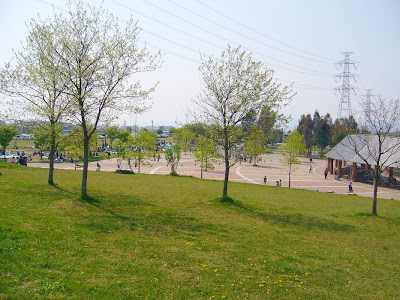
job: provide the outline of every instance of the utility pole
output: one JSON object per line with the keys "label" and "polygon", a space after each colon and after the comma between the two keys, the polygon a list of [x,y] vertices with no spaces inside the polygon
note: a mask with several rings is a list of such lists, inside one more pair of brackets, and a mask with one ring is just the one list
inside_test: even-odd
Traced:
{"label": "utility pole", "polygon": [[335,90],[340,92],[340,100],[337,118],[339,119],[352,116],[351,103],[350,94],[351,96],[351,91],[355,92],[355,87],[350,84],[351,79],[355,81],[355,74],[350,72],[350,66],[352,66],[356,69],[359,63],[354,61],[350,59],[350,55],[354,53],[350,52],[343,52],[344,59],[336,63],[336,69],[342,68],[342,72],[334,77],[342,80],[342,85],[338,86]]}

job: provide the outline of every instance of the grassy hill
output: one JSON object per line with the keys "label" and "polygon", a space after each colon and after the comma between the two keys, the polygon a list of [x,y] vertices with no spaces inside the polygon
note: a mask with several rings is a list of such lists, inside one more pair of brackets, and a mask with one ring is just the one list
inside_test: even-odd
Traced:
{"label": "grassy hill", "polygon": [[396,201],[379,199],[378,206],[379,217],[370,217],[371,199],[355,196],[346,196],[283,188],[235,183],[230,183],[229,194],[238,202],[220,203],[212,199],[221,194],[222,182],[202,180],[197,178],[150,175],[128,175],[97,172],[90,172],[88,191],[92,197],[87,202],[79,201],[81,173],[77,171],[55,170],[56,187],[47,186],[47,170],[28,168],[0,162],[0,286],[0,299],[31,298],[120,299],[242,299],[247,297],[251,299],[400,299],[399,279],[400,275],[400,203]]}

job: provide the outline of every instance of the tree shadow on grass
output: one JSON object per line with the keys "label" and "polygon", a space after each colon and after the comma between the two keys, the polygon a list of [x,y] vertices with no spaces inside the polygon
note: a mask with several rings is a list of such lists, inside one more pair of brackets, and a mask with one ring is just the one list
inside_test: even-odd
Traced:
{"label": "tree shadow on grass", "polygon": [[310,230],[314,229],[318,229],[328,231],[339,231],[348,232],[355,231],[355,227],[351,225],[341,223],[315,217],[309,217],[299,213],[293,214],[277,214],[260,212],[253,209],[245,206],[244,204],[237,200],[228,197],[226,197],[230,199],[221,200],[221,197],[213,200],[226,205],[231,205],[252,215],[262,219],[267,222],[273,221],[277,224],[287,225],[294,226],[301,226]]}
{"label": "tree shadow on grass", "polygon": [[130,220],[131,218],[119,214],[110,209],[105,208],[100,205],[101,202],[102,201],[92,196],[86,195],[88,196],[82,197],[81,196],[80,201],[85,202],[94,207],[100,210],[117,218],[123,220]]}
{"label": "tree shadow on grass", "polygon": [[74,194],[73,192],[68,190],[64,188],[63,188],[56,183],[52,184],[54,185],[50,185],[56,189],[69,194]]}

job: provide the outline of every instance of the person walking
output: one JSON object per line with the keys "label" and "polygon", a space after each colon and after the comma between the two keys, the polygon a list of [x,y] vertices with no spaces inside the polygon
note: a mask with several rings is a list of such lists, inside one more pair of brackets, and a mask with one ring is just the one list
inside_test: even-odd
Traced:
{"label": "person walking", "polygon": [[351,183],[350,181],[348,188],[349,189],[349,193],[353,193],[352,181]]}
{"label": "person walking", "polygon": [[324,172],[324,176],[326,180],[327,178],[328,172],[328,168],[326,168]]}
{"label": "person walking", "polygon": [[100,171],[100,169],[101,167],[99,162],[97,162],[97,166],[96,171]]}
{"label": "person walking", "polygon": [[264,181],[264,185],[266,185],[267,181],[267,177],[265,175],[263,181]]}

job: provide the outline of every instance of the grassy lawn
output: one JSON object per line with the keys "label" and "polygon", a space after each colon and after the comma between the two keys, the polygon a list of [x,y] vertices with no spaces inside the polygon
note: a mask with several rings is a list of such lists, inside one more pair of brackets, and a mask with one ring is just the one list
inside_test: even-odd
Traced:
{"label": "grassy lawn", "polygon": [[247,297],[253,299],[400,299],[400,203],[396,201],[379,199],[378,206],[379,217],[370,217],[371,199],[357,196],[346,196],[267,186],[233,183],[229,185],[230,196],[238,201],[234,203],[218,203],[212,199],[221,194],[222,182],[202,180],[197,178],[139,174],[129,175],[90,171],[88,188],[91,198],[87,201],[78,201],[81,171],[55,170],[56,187],[47,186],[47,170],[28,168],[0,162],[0,299],[61,298],[86,299],[242,299]]}

